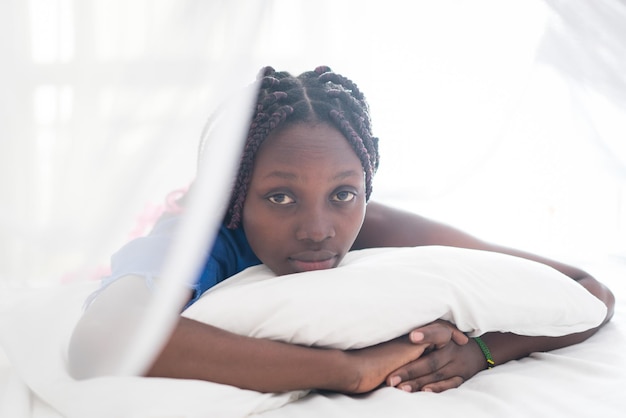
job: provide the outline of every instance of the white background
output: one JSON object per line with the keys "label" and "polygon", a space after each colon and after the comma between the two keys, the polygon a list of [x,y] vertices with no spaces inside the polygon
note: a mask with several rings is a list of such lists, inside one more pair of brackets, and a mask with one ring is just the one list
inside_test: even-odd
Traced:
{"label": "white background", "polygon": [[[195,174],[196,150],[203,124],[228,82],[223,77],[225,68],[251,82],[263,64],[297,73],[325,64],[356,81],[370,101],[375,133],[380,139],[382,159],[373,197],[446,222],[486,239],[575,263],[599,257],[626,257],[626,3],[616,0],[598,2],[521,0],[437,1],[267,1],[263,12],[242,23],[249,1],[113,0],[2,0],[0,12],[0,284],[12,286],[30,286],[93,278],[105,270],[109,255],[131,236],[145,231],[168,191],[187,185]],[[254,51],[235,64],[228,60],[240,45],[233,28],[253,27],[255,35],[245,43]]]}

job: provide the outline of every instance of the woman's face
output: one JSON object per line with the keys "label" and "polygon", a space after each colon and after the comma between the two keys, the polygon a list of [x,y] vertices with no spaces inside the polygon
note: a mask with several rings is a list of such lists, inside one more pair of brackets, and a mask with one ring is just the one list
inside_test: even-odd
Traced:
{"label": "woman's face", "polygon": [[365,179],[361,162],[345,138],[336,128],[324,123],[300,123],[287,126],[273,133],[264,141],[256,156],[252,178],[244,204],[243,213],[243,227],[250,245],[259,259],[278,275],[336,267],[351,247],[361,227],[365,213]]}

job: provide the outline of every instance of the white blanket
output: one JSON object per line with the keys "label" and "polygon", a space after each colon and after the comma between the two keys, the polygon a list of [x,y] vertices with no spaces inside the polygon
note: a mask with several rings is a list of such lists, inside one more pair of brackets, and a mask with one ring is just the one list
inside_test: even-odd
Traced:
{"label": "white blanket", "polygon": [[547,353],[536,354],[480,373],[457,389],[440,394],[422,393],[408,394],[393,388],[380,389],[368,395],[352,396],[333,394],[311,393],[297,400],[302,393],[276,395],[259,393],[201,381],[131,377],[108,377],[75,382],[67,373],[65,367],[65,349],[68,337],[80,314],[83,300],[97,286],[93,284],[69,285],[52,289],[3,291],[0,300],[0,341],[11,364],[0,363],[0,417],[22,418],[61,417],[244,417],[248,416],[281,417],[412,416],[451,416],[455,415],[489,417],[586,417],[590,416],[621,417],[626,409],[626,400],[623,394],[626,387],[626,307],[618,298],[626,294],[622,280],[626,275],[626,267],[602,268],[595,275],[614,289],[618,297],[616,313],[613,321],[584,343]]}

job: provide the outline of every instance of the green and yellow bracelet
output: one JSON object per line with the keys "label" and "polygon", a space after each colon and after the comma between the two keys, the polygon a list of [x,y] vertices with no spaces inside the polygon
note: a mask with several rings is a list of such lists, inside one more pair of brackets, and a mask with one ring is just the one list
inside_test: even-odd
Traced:
{"label": "green and yellow bracelet", "polygon": [[486,360],[488,369],[495,367],[495,363],[493,359],[490,351],[488,347],[484,341],[481,338],[477,337],[472,338],[474,339],[480,348]]}

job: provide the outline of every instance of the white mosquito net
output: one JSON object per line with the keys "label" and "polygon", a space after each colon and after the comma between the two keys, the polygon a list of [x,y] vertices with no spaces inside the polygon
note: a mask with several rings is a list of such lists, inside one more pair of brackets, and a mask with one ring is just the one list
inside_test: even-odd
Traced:
{"label": "white mosquito net", "polygon": [[[222,98],[251,82],[264,64],[297,73],[325,64],[359,84],[370,102],[375,132],[381,139],[381,168],[375,180],[373,199],[409,209],[457,226],[483,238],[565,260],[626,254],[626,5],[623,1],[489,0],[469,1],[310,1],[52,0],[11,0],[0,2],[0,131],[2,146],[0,156],[0,287],[60,286],[77,281],[96,280],[107,273],[110,255],[131,238],[145,234],[166,205],[168,193],[187,187],[196,177],[197,149],[204,122]],[[178,305],[176,286],[189,278],[220,219],[210,215],[223,204],[229,190],[224,186],[238,153],[236,139],[230,152],[223,143],[211,143],[206,182],[207,198],[193,202],[168,265],[170,288],[155,295],[153,329],[145,329],[128,356],[128,371],[168,329]],[[224,135],[238,138],[239,121]]]}

